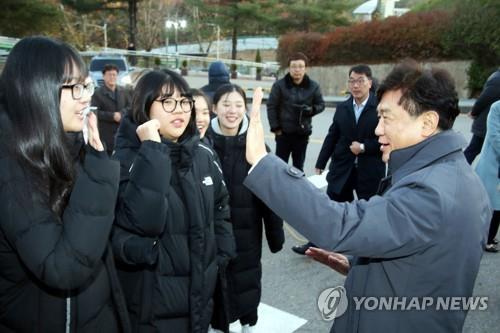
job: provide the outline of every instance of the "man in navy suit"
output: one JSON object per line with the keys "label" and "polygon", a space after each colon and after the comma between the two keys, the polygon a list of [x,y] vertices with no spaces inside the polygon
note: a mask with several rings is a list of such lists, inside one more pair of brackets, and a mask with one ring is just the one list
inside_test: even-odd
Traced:
{"label": "man in navy suit", "polygon": [[[377,192],[378,185],[385,173],[385,165],[382,160],[382,155],[375,131],[378,122],[377,111],[377,98],[371,90],[372,84],[372,73],[370,67],[366,65],[356,65],[349,70],[348,85],[351,97],[338,105],[331,125],[322,147],[316,163],[316,173],[321,174],[324,170],[329,159],[331,160],[327,177],[328,186],[327,193],[330,198],[338,202],[350,202],[354,199],[353,192],[355,190],[358,198],[367,200]],[[309,242],[305,244],[292,247],[292,251],[303,255],[308,248],[315,245]]]}

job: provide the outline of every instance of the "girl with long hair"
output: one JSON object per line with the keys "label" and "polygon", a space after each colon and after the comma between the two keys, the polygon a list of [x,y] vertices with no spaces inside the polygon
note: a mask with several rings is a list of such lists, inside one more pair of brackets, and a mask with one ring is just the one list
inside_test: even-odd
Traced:
{"label": "girl with long hair", "polygon": [[234,242],[229,221],[228,196],[218,161],[214,152],[200,141],[195,122],[193,103],[187,83],[180,75],[168,70],[149,72],[140,79],[135,89],[130,114],[123,119],[117,134],[115,156],[121,162],[121,179],[113,241],[115,252],[120,262],[119,273],[125,292],[134,332],[207,332],[213,308],[213,294],[219,267],[223,267],[234,254]]}
{"label": "girl with long hair", "polygon": [[91,112],[88,118],[88,145],[84,142],[82,132],[86,111],[94,90],[85,65],[75,50],[66,44],[45,37],[30,37],[19,41],[11,51],[0,78],[0,212],[0,332],[120,332],[129,330],[127,313],[108,243],[114,216],[114,208],[118,190],[119,164],[108,159],[100,140],[95,116]]}

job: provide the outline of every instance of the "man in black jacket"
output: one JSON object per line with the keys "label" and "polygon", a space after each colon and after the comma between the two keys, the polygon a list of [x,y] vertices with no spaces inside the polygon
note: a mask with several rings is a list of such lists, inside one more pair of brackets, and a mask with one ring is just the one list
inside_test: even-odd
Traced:
{"label": "man in black jacket", "polygon": [[322,112],[325,108],[325,104],[318,83],[310,79],[306,72],[307,58],[303,53],[297,52],[288,59],[289,73],[283,78],[274,83],[267,103],[267,114],[271,130],[275,134],[276,144],[276,155],[287,163],[291,153],[293,162],[293,166],[303,171],[303,169],[308,141],[312,131],[312,126],[311,121],[313,116]]}
{"label": "man in black jacket", "polygon": [[474,119],[471,130],[473,136],[468,146],[464,152],[466,158],[469,164],[472,164],[476,156],[480,153],[486,133],[486,122],[490,107],[495,101],[500,100],[500,69],[499,69],[489,77],[483,88],[483,90],[474,105],[472,110],[469,115]]}
{"label": "man in black jacket", "polygon": [[[385,175],[385,165],[382,161],[382,155],[375,131],[378,121],[376,108],[378,103],[375,95],[371,92],[372,80],[372,73],[370,67],[365,65],[356,65],[349,70],[348,84],[351,97],[337,106],[331,126],[325,139],[316,163],[316,174],[322,174],[329,159],[331,159],[327,180],[328,184],[327,193],[330,198],[338,202],[350,202],[354,199],[353,190],[355,190],[358,198],[367,200],[376,193],[380,181]],[[296,253],[303,254],[313,244],[307,243],[301,246],[296,246],[292,248]]]}
{"label": "man in black jacket", "polygon": [[97,107],[97,113],[99,130],[101,138],[110,157],[114,149],[115,134],[122,118],[126,113],[127,108],[129,108],[131,104],[131,94],[128,89],[117,85],[117,80],[119,71],[118,67],[112,64],[104,65],[103,72],[104,85],[99,88],[92,97],[91,105]]}

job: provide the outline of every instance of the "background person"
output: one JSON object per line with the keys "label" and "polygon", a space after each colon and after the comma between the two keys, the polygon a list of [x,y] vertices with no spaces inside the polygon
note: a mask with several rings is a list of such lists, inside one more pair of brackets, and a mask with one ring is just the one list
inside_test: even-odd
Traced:
{"label": "background person", "polygon": [[230,83],[230,75],[228,70],[225,64],[220,61],[216,61],[211,63],[209,67],[208,74],[208,79],[209,83],[201,88],[201,91],[207,95],[210,99],[212,101],[215,93],[218,88],[223,85]]}
{"label": "background person", "polygon": [[291,154],[293,165],[298,169],[303,170],[306,153],[309,137],[312,132],[312,117],[317,114],[321,113],[325,108],[325,104],[318,83],[314,81],[306,74],[307,58],[303,53],[297,52],[288,59],[289,73],[284,77],[273,84],[267,103],[267,115],[271,131],[275,134],[276,146],[276,155],[287,163]]}
{"label": "background person", "polygon": [[210,115],[212,107],[211,101],[201,90],[197,89],[191,89],[190,92],[194,102],[194,107],[196,118],[196,126],[198,130],[200,135],[200,139],[206,144],[212,145],[209,141],[205,136],[210,124]]}
{"label": "background person", "polygon": [[482,148],[480,157],[476,167],[476,171],[483,183],[488,193],[491,205],[494,210],[490,225],[485,251],[490,252],[498,252],[497,243],[495,238],[499,228],[500,220],[500,101],[493,103],[489,112],[487,120],[487,129],[484,143]]}
{"label": "background person", "polygon": [[92,106],[97,107],[96,113],[98,118],[98,124],[100,133],[105,144],[108,155],[111,155],[114,149],[115,135],[122,117],[126,114],[127,110],[131,104],[131,92],[127,88],[119,86],[117,82],[119,70],[118,67],[112,64],[106,64],[102,70],[104,83],[101,87],[97,89],[92,99]]}
{"label": "background person", "polygon": [[486,133],[486,122],[491,105],[500,99],[500,69],[497,69],[487,80],[480,95],[476,101],[469,115],[473,120],[471,131],[473,135],[471,140],[464,153],[469,164],[472,164],[477,155],[481,152]]}
{"label": "background person", "polygon": [[228,195],[215,153],[208,147],[200,142],[188,85],[180,75],[168,70],[149,72],[140,79],[134,91],[132,110],[123,120],[117,134],[115,158],[121,163],[121,176],[119,196],[116,208],[116,221],[112,240],[116,255],[119,260],[119,275],[124,288],[134,332],[207,332],[213,309],[213,295],[219,267],[224,267],[234,254],[234,241],[229,216]]}
{"label": "background person", "polygon": [[114,217],[114,207],[118,189],[119,165],[109,159],[100,140],[95,115],[90,113],[88,119],[89,138],[87,146],[83,140],[84,112],[88,107],[94,89],[84,63],[76,51],[65,43],[42,37],[23,38],[11,50],[0,78],[0,228],[0,332],[130,332],[129,323],[108,240]]}
{"label": "background person", "polygon": [[[332,123],[325,138],[316,163],[316,174],[321,174],[325,168],[328,161],[330,159],[329,171],[326,177],[328,183],[327,194],[331,199],[340,202],[350,202],[355,199],[352,191],[356,191],[357,198],[367,200],[376,193],[380,180],[385,176],[385,163],[381,160],[382,155],[375,131],[378,122],[377,107],[378,101],[375,95],[371,92],[372,82],[372,75],[370,67],[363,65],[352,66],[349,72],[348,85],[351,97],[337,106]],[[315,245],[310,242],[303,245],[291,247],[293,251],[303,255],[308,248]]]}

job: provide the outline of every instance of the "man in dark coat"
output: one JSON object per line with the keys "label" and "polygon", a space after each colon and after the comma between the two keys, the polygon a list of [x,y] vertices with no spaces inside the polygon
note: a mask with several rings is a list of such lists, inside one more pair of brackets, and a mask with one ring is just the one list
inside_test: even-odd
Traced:
{"label": "man in dark coat", "polygon": [[225,84],[230,83],[230,76],[225,64],[220,61],[217,61],[212,63],[209,67],[208,76],[209,83],[200,89],[212,100],[216,90],[221,86]]}
{"label": "man in dark coat", "polygon": [[321,113],[325,108],[325,104],[318,83],[314,81],[306,74],[307,58],[303,53],[298,52],[290,57],[288,61],[289,69],[289,73],[283,78],[273,84],[267,103],[267,114],[271,131],[275,134],[276,146],[276,155],[287,163],[291,154],[294,167],[303,170],[309,137],[312,132],[312,117],[317,114]]}
{"label": "man in dark coat", "polygon": [[117,80],[119,71],[118,67],[112,64],[108,64],[103,69],[103,73],[104,85],[99,88],[92,97],[91,105],[97,108],[96,112],[98,119],[98,123],[101,139],[105,145],[108,155],[111,155],[114,149],[115,134],[117,130],[122,117],[126,114],[126,110],[131,106],[131,93],[127,88],[117,85]]}
{"label": "man in dark coat", "polygon": [[[365,65],[356,65],[349,70],[348,84],[351,97],[344,102],[339,104],[334,115],[332,124],[325,139],[316,163],[316,173],[321,174],[325,168],[327,161],[331,159],[329,170],[326,178],[328,183],[327,193],[330,198],[338,202],[350,202],[354,199],[353,190],[355,190],[358,198],[367,200],[376,193],[380,181],[385,175],[385,165],[382,161],[382,156],[375,131],[378,121],[376,108],[378,103],[376,96],[371,92],[372,78],[371,69]],[[303,245],[291,247],[294,252],[304,255],[306,250],[315,245],[309,242]]]}
{"label": "man in dark coat", "polygon": [[473,134],[472,138],[468,146],[465,150],[464,153],[469,164],[472,164],[475,158],[480,152],[483,145],[486,134],[486,122],[490,107],[494,102],[500,100],[500,69],[498,69],[487,80],[479,97],[475,103],[472,110],[469,115],[474,119],[471,130]]}
{"label": "man in dark coat", "polygon": [[[336,316],[331,332],[402,332],[409,333],[432,332],[461,332],[470,302],[481,303],[476,299],[470,299],[478,272],[491,216],[488,196],[480,180],[467,163],[462,151],[463,137],[451,130],[455,119],[459,113],[458,100],[453,81],[447,72],[440,70],[424,70],[416,65],[407,64],[396,67],[380,85],[378,113],[380,117],[376,130],[384,160],[389,162],[390,175],[381,182],[380,194],[367,200],[339,203],[331,200],[304,178],[299,170],[289,167],[279,159],[266,152],[258,107],[253,111],[247,139],[247,159],[253,166],[244,184],[278,215],[324,250],[310,248],[306,254],[347,275],[342,291],[331,292],[322,305],[324,315],[332,319]],[[354,256],[350,261],[346,254]]]}

